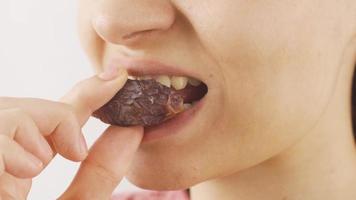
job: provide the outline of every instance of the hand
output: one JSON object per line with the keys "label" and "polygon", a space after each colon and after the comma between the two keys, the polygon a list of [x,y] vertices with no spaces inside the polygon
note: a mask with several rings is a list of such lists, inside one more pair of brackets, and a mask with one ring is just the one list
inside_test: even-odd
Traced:
{"label": "hand", "polygon": [[[114,126],[110,126],[101,136],[91,148],[87,157],[82,163],[74,179],[69,187],[59,199],[62,200],[104,200],[109,199],[113,191],[120,182],[127,171],[136,151],[140,145],[143,135],[143,127],[132,127],[126,128]],[[94,109],[83,109],[83,113],[91,114]],[[89,108],[92,106],[87,105],[85,106],[81,106],[81,108]],[[91,95],[97,95],[94,91]],[[89,99],[94,99],[94,97],[90,97]]]}
{"label": "hand", "polygon": [[58,102],[29,98],[20,98],[0,97],[0,152],[1,156],[0,161],[0,199],[25,199],[30,188],[31,184],[31,178],[37,175],[50,161],[56,152],[68,159],[75,161],[82,161],[87,155],[87,147],[83,136],[81,132],[81,128],[89,118],[93,111],[97,109],[107,102],[123,86],[127,79],[127,75],[126,71],[121,71],[116,78],[105,76],[101,79],[97,76],[92,77],[79,83],[66,95]]}

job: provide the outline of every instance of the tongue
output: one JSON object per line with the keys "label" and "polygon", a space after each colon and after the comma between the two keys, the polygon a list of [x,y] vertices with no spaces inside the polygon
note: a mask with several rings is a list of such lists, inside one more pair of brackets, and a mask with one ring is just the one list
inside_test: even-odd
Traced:
{"label": "tongue", "polygon": [[180,90],[176,90],[173,92],[177,94],[180,96],[184,99],[184,103],[192,103],[192,102],[200,100],[207,92],[207,87],[205,84],[201,84],[198,86],[187,85],[184,89]]}

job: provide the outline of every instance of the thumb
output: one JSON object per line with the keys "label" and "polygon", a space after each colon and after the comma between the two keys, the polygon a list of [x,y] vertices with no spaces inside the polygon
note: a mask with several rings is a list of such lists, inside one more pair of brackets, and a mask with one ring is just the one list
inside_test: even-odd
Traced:
{"label": "thumb", "polygon": [[82,81],[77,84],[65,95],[61,98],[61,102],[69,104],[73,107],[76,112],[79,122],[81,126],[87,121],[94,111],[98,109],[110,100],[123,86],[127,80],[127,72],[125,69],[112,66],[105,69],[105,71],[100,74],[96,76],[91,77]]}
{"label": "thumb", "polygon": [[114,126],[110,126],[100,138],[96,142],[90,150],[88,157],[82,163],[73,181],[69,187],[59,199],[62,200],[82,199],[91,200],[100,200],[109,199],[114,190],[126,173],[143,136],[143,127],[135,127],[125,128]]}

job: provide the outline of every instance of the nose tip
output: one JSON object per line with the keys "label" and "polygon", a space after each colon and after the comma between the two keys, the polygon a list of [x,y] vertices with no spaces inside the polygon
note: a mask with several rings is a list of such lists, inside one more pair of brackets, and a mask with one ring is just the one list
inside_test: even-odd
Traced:
{"label": "nose tip", "polygon": [[150,33],[169,29],[174,22],[175,18],[174,10],[168,1],[164,0],[140,1],[136,0],[119,1],[115,0],[116,5],[108,4],[102,5],[101,12],[98,12],[93,18],[93,27],[99,36],[104,40],[110,43],[125,45],[129,43],[133,38],[137,39]]}
{"label": "nose tip", "polygon": [[125,25],[121,24],[117,24],[120,23],[115,19],[111,18],[113,17],[100,15],[96,16],[93,20],[93,26],[98,35],[104,40],[110,43],[120,44],[121,43],[125,40],[125,36],[126,34],[127,36],[129,27],[121,28]]}

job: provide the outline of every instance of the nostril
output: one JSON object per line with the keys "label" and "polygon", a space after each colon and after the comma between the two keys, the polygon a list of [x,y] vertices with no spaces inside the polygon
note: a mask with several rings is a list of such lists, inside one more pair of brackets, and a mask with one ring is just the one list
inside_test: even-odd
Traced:
{"label": "nostril", "polygon": [[155,31],[154,29],[150,29],[150,30],[137,31],[129,34],[124,35],[122,38],[124,40],[134,39],[135,38],[143,35],[147,35]]}
{"label": "nostril", "polygon": [[174,23],[176,15],[175,14],[175,10],[173,6],[170,2],[165,0],[161,1],[124,0],[118,1],[99,1],[97,8],[93,11],[92,20],[92,27],[103,40],[109,43],[125,45],[132,44],[139,41],[142,39],[149,40],[148,36],[161,31],[168,30]]}

